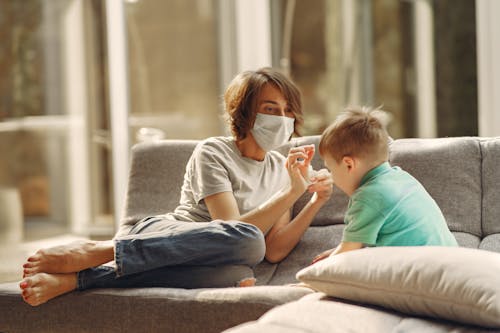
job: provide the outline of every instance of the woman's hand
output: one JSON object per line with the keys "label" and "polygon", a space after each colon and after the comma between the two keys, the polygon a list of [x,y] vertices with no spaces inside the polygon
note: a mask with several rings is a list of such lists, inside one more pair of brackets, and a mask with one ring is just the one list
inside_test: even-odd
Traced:
{"label": "woman's hand", "polygon": [[315,145],[307,145],[303,146],[295,147],[291,148],[288,154],[286,162],[286,166],[290,177],[292,189],[301,192],[305,192],[308,186],[307,177],[308,169],[315,152]]}

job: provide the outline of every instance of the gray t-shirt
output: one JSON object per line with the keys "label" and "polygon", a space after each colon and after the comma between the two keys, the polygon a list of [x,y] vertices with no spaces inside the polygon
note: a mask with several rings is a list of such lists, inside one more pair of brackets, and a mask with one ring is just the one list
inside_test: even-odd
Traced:
{"label": "gray t-shirt", "polygon": [[258,161],[242,156],[233,137],[212,137],[199,143],[195,149],[186,167],[179,206],[172,213],[166,214],[166,217],[182,221],[204,222],[212,220],[204,200],[208,196],[223,192],[232,192],[236,200],[241,215],[245,214],[262,204],[284,187],[290,181],[285,166],[285,157],[279,153],[274,151],[268,152],[263,161]]}

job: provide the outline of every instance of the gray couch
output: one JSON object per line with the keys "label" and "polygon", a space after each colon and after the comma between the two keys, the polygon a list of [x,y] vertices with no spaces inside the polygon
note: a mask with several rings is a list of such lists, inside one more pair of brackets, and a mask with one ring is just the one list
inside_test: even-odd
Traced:
{"label": "gray couch", "polygon": [[[309,264],[312,257],[319,252],[336,245],[341,238],[344,212],[349,199],[336,188],[331,200],[319,213],[301,241],[287,258],[279,264],[261,263],[255,271],[258,282],[256,287],[244,288],[197,289],[189,290],[170,288],[99,289],[71,293],[57,298],[37,307],[31,307],[22,301],[17,283],[0,284],[0,332],[218,332],[263,317],[257,322],[233,329],[243,332],[348,332],[460,332],[489,330],[440,319],[419,318],[370,305],[329,298],[308,288],[288,285],[297,282],[295,276],[298,271]],[[434,139],[398,139],[391,144],[391,163],[402,167],[421,181],[440,206],[454,235],[461,246],[500,252],[500,138],[461,137]],[[176,207],[185,164],[195,146],[197,141],[161,141],[136,145],[133,150],[126,206],[123,222],[129,224],[147,215],[162,213]],[[318,143],[319,136],[297,138],[293,144]],[[306,194],[294,207],[295,213],[305,204],[308,198]],[[318,156],[312,162],[317,170],[323,165]],[[287,146],[279,150],[284,153],[288,150]]]}

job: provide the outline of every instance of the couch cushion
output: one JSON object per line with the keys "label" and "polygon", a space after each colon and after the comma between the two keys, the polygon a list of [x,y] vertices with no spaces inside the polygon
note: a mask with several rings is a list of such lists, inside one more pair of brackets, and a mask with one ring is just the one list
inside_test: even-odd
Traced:
{"label": "couch cushion", "polygon": [[423,246],[425,247],[388,247],[370,248],[352,251],[328,258],[302,270],[297,275],[298,279],[318,290],[331,296],[383,306],[410,314],[424,315],[452,320],[463,323],[500,328],[500,285],[497,280],[500,275],[500,254],[492,252],[474,249],[451,247]]}
{"label": "couch cushion", "polygon": [[495,233],[500,233],[500,161],[500,137],[496,138],[486,139],[480,140],[482,154],[483,158],[482,169],[483,203],[482,207],[483,221],[483,237]]}
{"label": "couch cushion", "polygon": [[439,320],[424,319],[407,316],[403,314],[374,307],[364,306],[328,297],[321,293],[313,295],[308,295],[299,300],[276,307],[265,314],[257,321],[246,323],[225,331],[223,333],[261,333],[265,332],[282,333],[292,333],[296,332],[307,333],[338,333],[350,332],[355,333],[378,332],[399,332],[412,333],[431,332],[435,333],[468,332],[491,332],[480,328]]}
{"label": "couch cushion", "polygon": [[480,237],[468,233],[458,232],[452,232],[458,243],[461,247],[475,248],[479,248],[481,241]]}
{"label": "couch cushion", "polygon": [[460,138],[416,139],[403,139],[395,140],[390,146],[390,161],[392,165],[398,165],[418,179],[439,205],[452,231],[466,232],[478,236],[482,236],[481,223],[481,187],[482,183],[481,176],[481,152],[477,138],[460,137]]}
{"label": "couch cushion", "polygon": [[298,287],[271,286],[239,288],[199,289],[151,288],[97,289],[70,293],[52,300],[37,307],[31,307],[22,300],[17,283],[0,284],[0,332],[65,332],[197,332],[218,332],[246,321],[255,320],[272,307],[298,299],[313,292],[308,288]]}
{"label": "couch cushion", "polygon": [[343,225],[333,225],[331,226],[314,226],[307,229],[301,240],[285,260],[277,264],[272,264],[266,261],[264,261],[255,268],[255,275],[257,279],[257,285],[280,285],[297,283],[298,281],[295,276],[299,270],[309,265],[314,257],[321,252],[336,246],[340,242],[343,228]]}
{"label": "couch cushion", "polygon": [[[266,261],[259,264],[255,269],[255,274],[258,285],[278,285],[294,283],[298,282],[295,275],[298,271],[310,265],[313,257],[326,250],[337,246],[341,241],[344,225],[331,225],[329,226],[312,226],[306,231],[301,240],[287,258],[278,264],[272,264]],[[478,248],[482,243],[485,250],[490,250],[500,252],[500,234],[496,237],[489,237],[481,242],[480,238],[472,234],[460,232],[453,232],[458,244],[463,247],[474,248]]]}
{"label": "couch cushion", "polygon": [[496,233],[485,237],[481,242],[479,246],[480,249],[497,252],[500,252],[500,233]]}
{"label": "couch cushion", "polygon": [[267,283],[271,285],[279,285],[298,282],[295,276],[298,271],[305,267],[309,266],[316,255],[339,244],[341,240],[343,225],[333,225],[329,226],[318,226],[310,227],[303,236],[301,240],[287,258],[278,265],[272,279]]}

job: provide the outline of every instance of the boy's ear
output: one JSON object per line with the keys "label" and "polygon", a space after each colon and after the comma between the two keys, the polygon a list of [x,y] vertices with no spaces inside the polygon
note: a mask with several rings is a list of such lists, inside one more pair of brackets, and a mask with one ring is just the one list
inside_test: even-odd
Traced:
{"label": "boy's ear", "polygon": [[355,159],[350,156],[344,156],[342,159],[342,163],[347,167],[348,171],[350,171],[355,167],[356,163]]}

